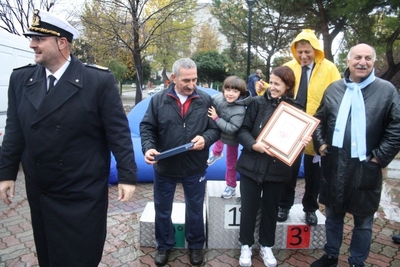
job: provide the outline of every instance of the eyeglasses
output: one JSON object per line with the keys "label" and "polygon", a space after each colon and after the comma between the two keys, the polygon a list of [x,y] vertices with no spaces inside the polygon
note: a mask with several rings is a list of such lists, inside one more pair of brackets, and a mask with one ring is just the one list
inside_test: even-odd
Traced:
{"label": "eyeglasses", "polygon": [[30,42],[35,42],[39,44],[43,41],[45,41],[47,37],[37,36],[29,36],[27,37]]}

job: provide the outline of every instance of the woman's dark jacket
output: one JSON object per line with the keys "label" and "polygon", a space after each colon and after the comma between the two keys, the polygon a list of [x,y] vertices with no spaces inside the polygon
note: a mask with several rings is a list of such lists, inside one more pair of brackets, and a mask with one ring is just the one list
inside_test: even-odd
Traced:
{"label": "woman's dark jacket", "polygon": [[281,161],[277,158],[264,153],[260,153],[252,149],[252,145],[255,144],[258,136],[263,129],[281,101],[284,101],[298,108],[302,107],[291,98],[284,96],[282,98],[278,99],[271,98],[268,90],[263,96],[254,97],[247,109],[243,124],[237,132],[236,139],[243,147],[241,154],[236,165],[236,169],[240,174],[253,179],[257,182],[260,183],[267,181],[280,182],[288,182],[291,178],[291,167]]}
{"label": "woman's dark jacket", "polygon": [[[315,150],[319,153],[318,149],[324,144],[328,144],[329,155],[321,157],[323,176],[320,193],[319,201],[337,213],[347,212],[359,216],[369,216],[375,213],[379,205],[382,186],[382,168],[386,167],[398,152],[400,145],[400,111],[399,96],[394,86],[385,80],[377,78],[373,82],[362,90],[365,105],[366,119],[366,138],[367,160],[362,162],[357,158],[351,158],[351,120],[349,115],[342,148],[332,147],[332,139],[339,108],[346,89],[343,79],[332,83],[327,89],[320,106],[314,116],[321,121],[314,133],[313,138]],[[372,157],[376,158],[379,164],[369,161]]]}

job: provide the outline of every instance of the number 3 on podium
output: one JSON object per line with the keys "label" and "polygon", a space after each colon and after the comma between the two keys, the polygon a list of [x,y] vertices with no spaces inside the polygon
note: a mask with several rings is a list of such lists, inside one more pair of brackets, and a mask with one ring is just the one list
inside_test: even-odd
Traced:
{"label": "number 3 on podium", "polygon": [[311,231],[310,226],[306,225],[289,225],[287,229],[287,242],[286,247],[289,248],[299,249],[300,248],[309,248],[310,244],[310,233]]}

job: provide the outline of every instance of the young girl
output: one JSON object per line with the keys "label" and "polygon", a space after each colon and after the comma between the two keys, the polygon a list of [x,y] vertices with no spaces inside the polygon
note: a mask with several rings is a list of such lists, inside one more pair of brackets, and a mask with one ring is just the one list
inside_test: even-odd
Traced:
{"label": "young girl", "polygon": [[[301,108],[293,100],[295,80],[294,72],[288,67],[284,66],[273,69],[271,74],[269,87],[267,91],[263,96],[254,98],[252,102],[247,109],[245,118],[242,126],[237,132],[237,140],[244,147],[236,165],[236,169],[240,174],[241,210],[240,232],[239,239],[242,245],[239,262],[240,266],[251,266],[251,258],[252,252],[251,248],[255,241],[254,234],[256,223],[256,219],[261,201],[261,221],[259,227],[259,233],[260,255],[267,267],[275,267],[277,263],[272,251],[272,246],[274,245],[279,201],[284,184],[291,179],[291,167],[271,155],[268,146],[264,143],[255,141],[281,101],[283,101]],[[308,144],[312,137],[305,137],[302,141],[303,145]]]}
{"label": "young girl", "polygon": [[235,165],[238,157],[238,143],[235,139],[235,134],[242,124],[246,111],[246,107],[251,101],[251,96],[247,89],[245,81],[236,76],[229,76],[224,80],[221,94],[217,94],[213,96],[213,107],[209,108],[208,112],[208,116],[214,120],[222,132],[221,139],[214,144],[210,157],[207,162],[208,165],[212,165],[217,160],[222,157],[222,152],[225,143],[227,145],[226,152],[226,168],[225,179],[227,185],[221,196],[224,198],[230,198],[235,195],[236,181],[237,174],[235,169]]}

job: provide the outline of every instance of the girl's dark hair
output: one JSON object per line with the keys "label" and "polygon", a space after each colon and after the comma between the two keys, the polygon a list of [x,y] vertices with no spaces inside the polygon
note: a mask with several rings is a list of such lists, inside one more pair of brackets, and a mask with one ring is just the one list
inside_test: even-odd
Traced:
{"label": "girl's dark hair", "polygon": [[274,68],[271,73],[280,78],[289,88],[290,89],[287,89],[284,95],[288,96],[292,98],[294,97],[294,96],[295,76],[293,70],[287,66],[279,66],[281,67]]}
{"label": "girl's dark hair", "polygon": [[240,95],[243,96],[245,96],[247,91],[247,86],[244,80],[236,76],[228,76],[224,81],[222,87],[222,92],[224,92],[225,88],[227,88],[236,89],[240,91]]}

